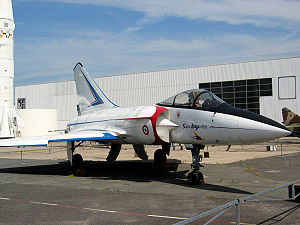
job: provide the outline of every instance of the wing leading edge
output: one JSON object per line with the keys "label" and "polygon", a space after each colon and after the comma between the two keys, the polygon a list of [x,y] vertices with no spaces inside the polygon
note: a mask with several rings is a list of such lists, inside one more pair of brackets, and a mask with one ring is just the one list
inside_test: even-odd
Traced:
{"label": "wing leading edge", "polygon": [[42,136],[23,138],[16,138],[6,139],[0,140],[0,147],[6,147],[27,146],[46,146],[51,142],[72,141],[104,141],[117,140],[118,138],[116,134],[112,132],[106,131],[77,131],[79,132],[75,132],[66,134],[47,136]]}

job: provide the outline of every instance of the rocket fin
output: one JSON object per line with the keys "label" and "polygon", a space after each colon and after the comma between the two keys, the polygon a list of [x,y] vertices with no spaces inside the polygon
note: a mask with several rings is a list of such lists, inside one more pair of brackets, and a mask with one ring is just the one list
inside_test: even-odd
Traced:
{"label": "rocket fin", "polygon": [[12,129],[12,125],[11,116],[10,114],[7,106],[1,106],[0,109],[1,113],[0,130],[0,138],[9,138],[14,137],[13,131]]}

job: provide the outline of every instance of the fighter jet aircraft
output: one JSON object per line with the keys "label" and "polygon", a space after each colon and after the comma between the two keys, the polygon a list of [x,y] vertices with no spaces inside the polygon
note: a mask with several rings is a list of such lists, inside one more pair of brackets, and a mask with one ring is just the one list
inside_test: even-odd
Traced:
{"label": "fighter jet aircraft", "polygon": [[[28,146],[47,145],[51,142],[66,141],[68,158],[72,165],[79,165],[82,161],[82,157],[77,154],[73,155],[74,149],[84,141],[96,141],[102,143],[111,143],[111,148],[106,161],[112,162],[116,159],[121,149],[122,144],[131,144],[139,157],[144,160],[148,159],[144,145],[162,145],[161,149],[156,150],[153,163],[158,164],[167,160],[165,155],[169,155],[171,142],[185,144],[187,149],[191,150],[192,156],[192,170],[187,177],[190,184],[200,183],[203,179],[203,174],[199,171],[201,166],[200,150],[206,145],[217,145],[248,144],[267,141],[288,135],[292,133],[282,125],[272,120],[257,114],[233,107],[209,91],[202,89],[195,89],[182,92],[153,106],[142,106],[126,108],[122,108],[113,103],[102,91],[95,81],[91,78],[80,62],[74,67],[74,76],[79,102],[78,109],[79,115],[68,123],[67,127],[68,133],[60,135],[25,138],[16,138],[0,141],[0,146]],[[77,146],[74,142],[80,142]]]}

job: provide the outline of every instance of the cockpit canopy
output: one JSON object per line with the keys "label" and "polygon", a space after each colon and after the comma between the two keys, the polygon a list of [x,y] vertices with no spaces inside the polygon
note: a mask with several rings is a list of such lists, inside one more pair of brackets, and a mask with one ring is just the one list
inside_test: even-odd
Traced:
{"label": "cockpit canopy", "polygon": [[209,110],[214,108],[225,102],[221,99],[212,93],[206,90],[202,89],[191,89],[193,90],[188,90],[180,93],[157,104],[157,105],[164,106],[172,107],[187,108],[204,109]]}

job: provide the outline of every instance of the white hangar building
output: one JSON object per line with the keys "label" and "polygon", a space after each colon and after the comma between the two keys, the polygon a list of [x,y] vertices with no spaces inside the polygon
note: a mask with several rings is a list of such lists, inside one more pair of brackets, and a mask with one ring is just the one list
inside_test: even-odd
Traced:
{"label": "white hangar building", "polygon": [[[91,74],[104,92],[113,102],[122,107],[141,105],[152,105],[185,90],[197,88],[203,88],[211,91],[232,105],[245,109],[256,112],[282,123],[282,119],[281,108],[286,107],[299,114],[300,110],[300,57],[292,57],[275,59],[214,65],[156,71],[97,78],[98,74]],[[75,81],[67,81],[55,82],[21,86],[15,87],[15,100],[18,109],[56,109],[58,113],[58,129],[64,129],[68,121],[73,117],[77,115],[77,97],[76,92]],[[88,72],[90,68],[86,68]]]}

